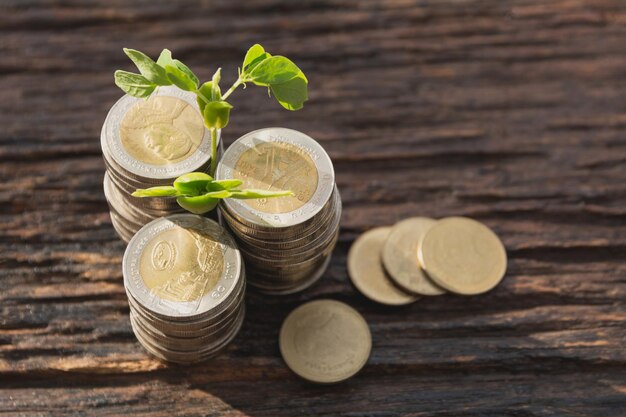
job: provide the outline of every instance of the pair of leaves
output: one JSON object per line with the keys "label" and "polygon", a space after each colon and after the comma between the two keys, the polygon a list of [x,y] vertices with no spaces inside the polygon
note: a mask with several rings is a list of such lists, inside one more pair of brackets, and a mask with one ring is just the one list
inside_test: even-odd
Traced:
{"label": "pair of leaves", "polygon": [[124,52],[135,64],[140,72],[140,74],[119,70],[115,72],[115,83],[119,87],[126,93],[134,97],[143,98],[149,97],[153,92],[157,86],[167,86],[173,84],[182,89],[188,91],[195,91],[199,83],[198,77],[184,64],[180,60],[173,59],[169,50],[164,49],[156,62],[142,52],[136,50],[124,48]]}
{"label": "pair of leaves", "polygon": [[303,72],[299,69],[295,63],[283,56],[273,56],[265,51],[261,45],[255,44],[248,51],[244,59],[242,67],[242,77],[245,82],[252,82],[256,85],[268,87],[281,105],[288,110],[298,110],[302,108],[304,102],[308,100],[308,81]]}
{"label": "pair of leaves", "polygon": [[235,189],[242,184],[241,180],[234,179],[220,180],[214,180],[210,175],[200,172],[192,172],[178,177],[174,182],[172,186],[161,186],[144,189],[138,189],[132,195],[135,197],[176,197],[178,204],[185,209],[196,214],[202,214],[212,210],[215,208],[220,199],[228,198],[245,199],[270,198],[284,196],[293,196],[292,191],[281,191],[277,192],[257,189]]}

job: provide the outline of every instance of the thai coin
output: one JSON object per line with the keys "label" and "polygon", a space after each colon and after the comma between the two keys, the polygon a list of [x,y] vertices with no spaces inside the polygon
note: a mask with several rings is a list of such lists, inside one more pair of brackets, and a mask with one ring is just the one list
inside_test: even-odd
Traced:
{"label": "thai coin", "polygon": [[206,218],[189,214],[178,214],[156,220],[143,227],[130,241],[123,258],[123,271],[125,287],[139,303],[154,314],[178,320],[189,320],[206,314],[229,298],[236,286],[238,280],[242,278],[242,259],[234,240],[224,229],[215,222]]}
{"label": "thai coin", "polygon": [[223,202],[227,210],[237,218],[243,219],[250,224],[268,228],[282,228],[296,226],[311,219],[327,204],[334,188],[334,172],[331,160],[321,146],[309,136],[294,130],[282,128],[267,128],[248,133],[235,141],[225,152],[218,166],[216,174],[216,179],[235,178],[244,181],[243,188],[258,188],[270,190],[290,190],[297,194],[293,197],[245,200],[228,199]]}
{"label": "thai coin", "polygon": [[279,339],[280,351],[288,367],[298,375],[307,380],[318,383],[336,383],[352,377],[365,365],[369,357],[371,349],[371,335],[367,324],[361,315],[351,307],[343,303],[332,300],[317,300],[302,305],[291,312],[282,325]]}
{"label": "thai coin", "polygon": [[138,179],[150,181],[154,180],[175,178],[187,172],[193,171],[206,164],[210,158],[211,150],[210,132],[204,127],[203,121],[197,106],[195,95],[172,87],[161,87],[146,101],[126,95],[116,102],[109,112],[103,126],[101,138],[102,147],[108,157],[124,171]]}
{"label": "thai coin", "polygon": [[507,259],[505,248],[497,235],[486,226],[474,220],[463,217],[450,217],[439,221],[424,235],[420,243],[418,258],[421,265],[433,281],[442,287],[457,294],[470,295],[483,293],[492,289],[502,280],[506,271]]}
{"label": "thai coin", "polygon": [[347,265],[349,275],[354,286],[365,296],[373,301],[388,305],[401,305],[410,304],[419,298],[395,287],[383,268],[381,262],[381,251],[383,247],[391,229],[390,227],[379,227],[370,230],[362,234],[352,245],[349,251]]}
{"label": "thai coin", "polygon": [[431,296],[445,294],[444,290],[430,280],[418,263],[417,254],[419,242],[426,232],[437,222],[433,219],[422,217],[415,217],[399,221],[392,227],[382,250],[382,262],[391,279],[404,290],[415,294]]}

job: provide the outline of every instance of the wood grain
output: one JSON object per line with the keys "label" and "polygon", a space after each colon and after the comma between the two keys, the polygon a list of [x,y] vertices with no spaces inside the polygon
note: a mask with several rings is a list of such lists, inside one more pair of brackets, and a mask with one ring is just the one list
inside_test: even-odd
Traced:
{"label": "wood grain", "polygon": [[[0,415],[283,416],[626,416],[626,3],[619,0],[385,0],[338,0],[281,2],[276,0],[175,2],[158,0],[143,1],[8,0],[0,3],[0,298]],[[247,47],[256,42],[299,63],[309,78],[311,99],[302,112],[286,113],[259,88],[233,94],[234,113],[225,136],[228,143],[247,131],[266,126],[284,126],[304,131],[319,140],[333,158],[344,205],[341,238],[331,266],[321,282],[303,294],[280,298],[248,294],[248,316],[239,336],[223,355],[210,363],[187,368],[165,366],[142,351],[130,329],[120,267],[124,247],[112,230],[102,189],[103,166],[98,137],[107,111],[120,94],[111,77],[116,68],[132,68],[120,48],[133,47],[155,55],[165,46],[206,80],[220,64],[225,84],[232,81]],[[467,215],[489,224],[502,237],[511,259],[507,277],[497,289],[481,297],[428,297],[407,308],[386,308],[367,301],[350,286],[345,267],[347,249],[360,232],[413,215],[433,216]],[[276,342],[280,324],[289,311],[304,301],[325,297],[343,300],[361,311],[372,328],[374,347],[370,362],[359,376],[334,387],[317,387],[299,380],[283,365]]]}

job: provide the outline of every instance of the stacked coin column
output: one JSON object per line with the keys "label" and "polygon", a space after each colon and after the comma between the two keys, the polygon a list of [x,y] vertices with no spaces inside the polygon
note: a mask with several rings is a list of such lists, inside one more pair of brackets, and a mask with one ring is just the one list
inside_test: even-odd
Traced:
{"label": "stacked coin column", "polygon": [[235,178],[243,181],[243,187],[275,191],[291,190],[296,196],[249,200],[225,199],[220,206],[222,215],[239,244],[248,270],[248,282],[259,290],[273,294],[287,294],[302,290],[311,285],[323,275],[337,240],[342,209],[340,196],[336,188],[333,166],[329,157],[319,143],[301,132],[284,128],[268,128],[251,132],[238,139],[227,149],[218,166],[216,174],[217,179]]}
{"label": "stacked coin column", "polygon": [[205,128],[193,93],[185,92],[173,87],[162,87],[147,100],[139,99],[126,95],[114,104],[107,116],[101,132],[101,145],[106,168],[103,187],[109,205],[112,223],[119,236],[126,242],[144,225],[154,219],[183,211],[173,199],[138,198],[130,196],[136,189],[172,184],[176,177],[191,171],[207,172],[210,166],[211,146],[210,132]]}
{"label": "stacked coin column", "polygon": [[145,349],[158,358],[171,362],[186,364],[205,360],[217,354],[235,337],[243,322],[245,311],[245,277],[242,258],[234,240],[226,230],[212,220],[192,214],[179,214],[155,220],[143,227],[131,240],[126,250],[123,260],[124,283],[129,300],[131,325],[136,336]]}

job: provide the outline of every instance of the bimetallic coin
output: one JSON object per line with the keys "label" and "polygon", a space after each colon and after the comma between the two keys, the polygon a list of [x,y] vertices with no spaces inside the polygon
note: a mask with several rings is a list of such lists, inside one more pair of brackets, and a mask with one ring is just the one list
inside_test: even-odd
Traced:
{"label": "bimetallic coin", "polygon": [[378,227],[363,233],[352,245],[349,251],[347,265],[349,275],[354,286],[365,296],[373,301],[388,305],[405,305],[416,301],[418,297],[403,291],[393,285],[381,264],[381,251],[390,232],[391,227]]}
{"label": "bimetallic coin", "polygon": [[179,214],[153,221],[140,230],[129,243],[123,259],[123,271],[125,285],[137,301],[151,311],[170,317],[188,318],[200,315],[216,307],[227,298],[241,277],[242,261],[239,251],[233,239],[215,222],[206,218],[189,214]]}
{"label": "bimetallic coin", "polygon": [[299,376],[312,382],[321,383],[335,383],[348,379],[357,373],[366,363],[369,357],[371,349],[371,335],[367,324],[361,315],[351,307],[343,303],[332,300],[317,300],[302,305],[291,312],[282,325],[279,338],[280,351],[288,367]]}
{"label": "bimetallic coin", "polygon": [[309,136],[294,130],[282,128],[267,128],[251,132],[239,138],[227,149],[218,165],[216,179],[235,178],[243,180],[245,188],[259,188],[267,190],[292,190],[297,196],[270,199],[248,200],[226,199],[223,204],[234,217],[239,217],[252,224],[264,227],[277,228],[289,227],[300,224],[314,217],[327,203],[334,188],[334,172],[331,160],[321,146]]}
{"label": "bimetallic coin", "polygon": [[417,252],[419,243],[424,234],[437,222],[433,219],[422,217],[414,217],[397,222],[392,228],[382,250],[382,262],[391,279],[404,290],[415,294],[431,296],[445,294],[444,290],[430,280],[418,263]]}
{"label": "bimetallic coin", "polygon": [[139,178],[162,179],[175,178],[187,172],[194,171],[206,163],[210,159],[211,149],[210,133],[204,126],[197,106],[195,94],[172,87],[161,87],[147,101],[126,95],[113,105],[104,123],[101,138],[103,151],[123,170]]}
{"label": "bimetallic coin", "polygon": [[507,259],[505,248],[496,234],[483,224],[471,219],[463,217],[449,217],[439,221],[426,232],[420,243],[418,254],[418,258],[421,265],[433,281],[442,287],[457,294],[468,295],[484,293],[495,287],[502,279],[506,271]]}

